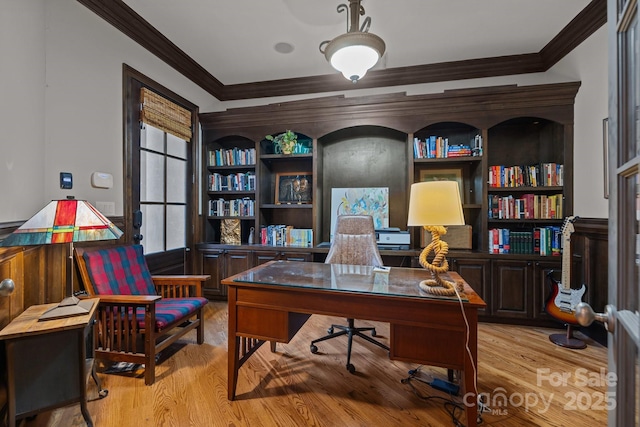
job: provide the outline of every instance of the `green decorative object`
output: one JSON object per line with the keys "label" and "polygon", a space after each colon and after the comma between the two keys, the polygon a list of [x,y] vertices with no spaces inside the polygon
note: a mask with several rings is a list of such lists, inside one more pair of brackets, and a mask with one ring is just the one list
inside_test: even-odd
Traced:
{"label": "green decorative object", "polygon": [[297,140],[297,134],[288,129],[287,131],[282,133],[275,136],[267,135],[265,138],[268,140],[273,142],[274,146],[274,151],[277,153],[288,154],[292,154],[296,146]]}

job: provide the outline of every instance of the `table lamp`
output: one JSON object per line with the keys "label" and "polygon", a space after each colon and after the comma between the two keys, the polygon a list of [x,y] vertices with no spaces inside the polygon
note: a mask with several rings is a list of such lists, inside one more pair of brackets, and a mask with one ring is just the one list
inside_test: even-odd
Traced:
{"label": "table lamp", "polygon": [[76,200],[71,196],[63,200],[53,200],[2,241],[0,246],[16,246],[39,245],[62,243],[69,243],[69,251],[67,267],[67,296],[56,306],[42,316],[41,320],[84,314],[88,311],[73,294],[73,243],[83,241],[118,240],[124,233],[89,203],[82,200]]}
{"label": "table lamp", "polygon": [[[411,186],[407,226],[423,226],[425,230],[431,233],[432,241],[424,248],[419,257],[420,265],[430,271],[432,278],[422,281],[419,285],[422,290],[429,293],[443,296],[456,294],[456,290],[461,291],[461,285],[442,279],[439,275],[448,271],[448,262],[446,258],[448,251],[448,244],[440,238],[447,233],[446,225],[465,225],[464,218],[458,185],[457,181],[430,181],[415,183]],[[433,250],[434,254],[433,263],[428,262],[428,256]]]}

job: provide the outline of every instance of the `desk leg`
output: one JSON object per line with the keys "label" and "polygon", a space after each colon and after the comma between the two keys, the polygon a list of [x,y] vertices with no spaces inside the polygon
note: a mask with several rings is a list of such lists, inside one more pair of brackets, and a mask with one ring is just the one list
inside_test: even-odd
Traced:
{"label": "desk leg", "polygon": [[236,386],[237,388],[238,371],[240,366],[239,355],[239,347],[240,339],[237,335],[237,319],[236,298],[237,288],[229,285],[228,290],[228,374],[228,400],[235,400]]}
{"label": "desk leg", "polygon": [[229,333],[228,344],[228,400],[235,400],[236,386],[237,388],[238,372],[240,363],[238,358],[239,356],[239,346],[240,338],[236,336],[236,333],[230,329],[228,332]]}
{"label": "desk leg", "polygon": [[80,330],[78,333],[78,339],[77,343],[79,350],[79,354],[80,358],[78,362],[81,371],[79,380],[80,380],[79,386],[80,394],[80,402],[81,412],[88,427],[93,427],[93,423],[87,407],[87,382],[86,384],[87,377],[85,373],[86,365],[86,342],[84,336],[84,330]]}
{"label": "desk leg", "polygon": [[478,412],[476,383],[477,375],[477,310],[465,310],[469,324],[469,350],[471,355],[465,351],[464,370],[464,388],[465,394],[464,403],[466,407],[467,426],[472,427],[476,427]]}

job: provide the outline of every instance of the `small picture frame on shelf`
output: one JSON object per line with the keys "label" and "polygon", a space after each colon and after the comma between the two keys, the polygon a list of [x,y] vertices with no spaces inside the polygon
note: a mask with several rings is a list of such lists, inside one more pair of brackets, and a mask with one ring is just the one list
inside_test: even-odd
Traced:
{"label": "small picture frame on shelf", "polygon": [[419,177],[421,182],[428,181],[456,181],[459,187],[460,195],[464,203],[464,190],[462,174],[462,170],[459,168],[449,168],[447,169],[424,169],[420,171]]}
{"label": "small picture frame on shelf", "polygon": [[275,192],[275,204],[307,204],[312,202],[312,174],[305,172],[285,172],[285,173],[276,173]]}

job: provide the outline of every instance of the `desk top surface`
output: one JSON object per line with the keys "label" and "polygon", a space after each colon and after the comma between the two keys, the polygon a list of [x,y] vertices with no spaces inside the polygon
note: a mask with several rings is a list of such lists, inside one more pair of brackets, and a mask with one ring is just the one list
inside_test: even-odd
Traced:
{"label": "desk top surface", "polygon": [[[375,271],[373,266],[348,265],[290,261],[272,261],[225,279],[221,283],[232,286],[242,284],[254,284],[343,292],[352,292],[390,296],[458,301],[457,296],[439,296],[426,293],[419,288],[419,282],[430,277],[430,273],[424,269],[392,267],[388,273]],[[463,302],[485,306],[484,302],[456,272],[449,272],[440,276],[455,282],[464,282],[464,292],[460,294]]]}
{"label": "desk top surface", "polygon": [[30,306],[3,329],[0,332],[0,340],[12,339],[27,336],[81,328],[86,327],[94,313],[99,302],[99,298],[83,299],[86,304],[92,303],[88,314],[67,317],[43,321],[39,321],[40,316],[48,310],[59,305],[56,303]]}

